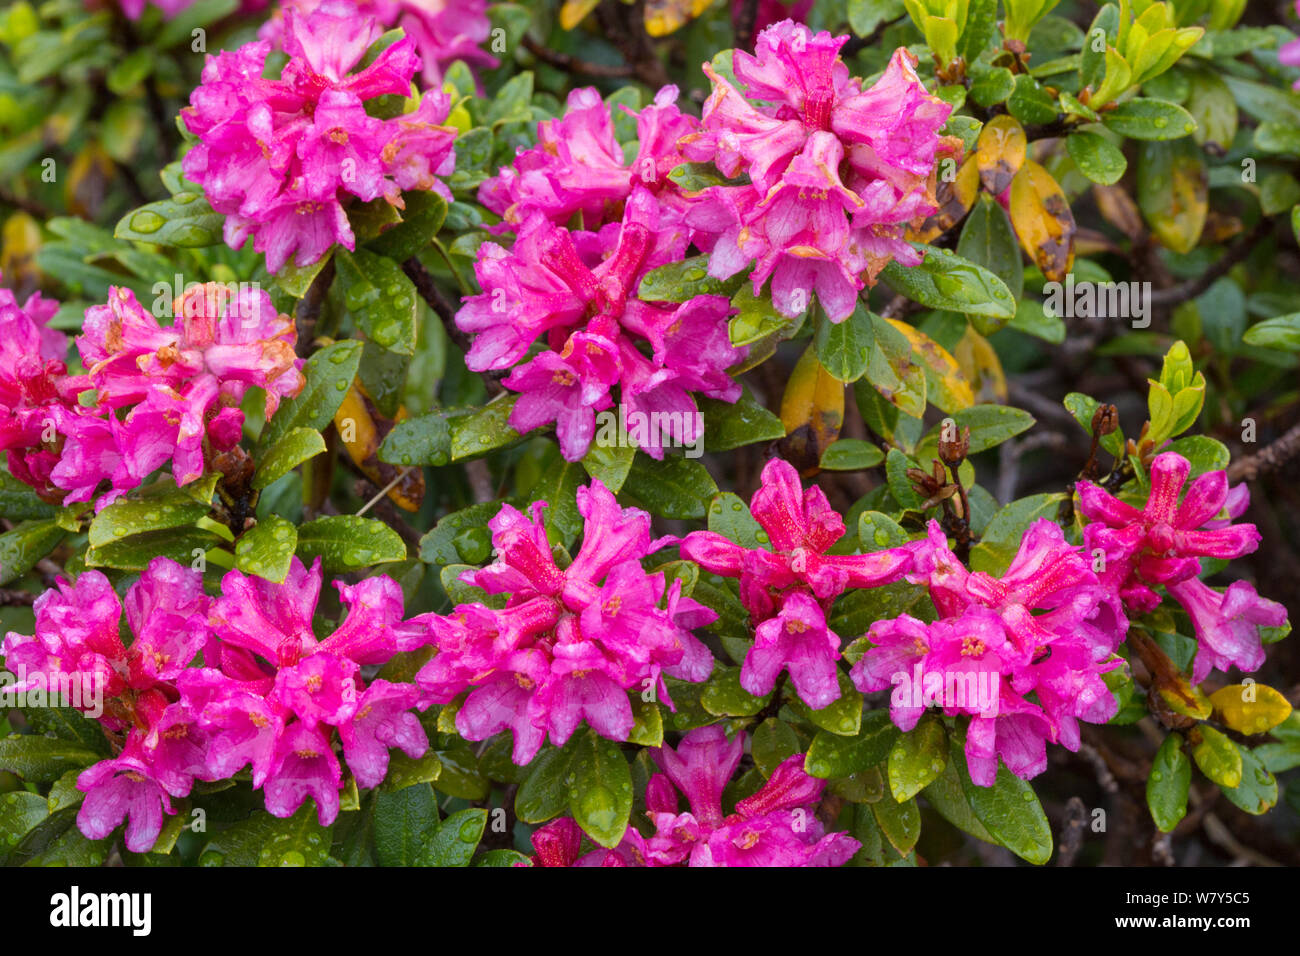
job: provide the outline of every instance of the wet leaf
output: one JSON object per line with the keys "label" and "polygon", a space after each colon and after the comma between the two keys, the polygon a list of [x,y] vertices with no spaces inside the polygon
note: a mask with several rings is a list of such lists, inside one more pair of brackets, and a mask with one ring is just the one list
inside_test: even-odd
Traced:
{"label": "wet leaf", "polygon": [[1022,246],[1048,280],[1063,282],[1073,263],[1076,225],[1066,197],[1054,178],[1040,164],[1027,160],[1012,180],[1009,199],[1010,218]]}

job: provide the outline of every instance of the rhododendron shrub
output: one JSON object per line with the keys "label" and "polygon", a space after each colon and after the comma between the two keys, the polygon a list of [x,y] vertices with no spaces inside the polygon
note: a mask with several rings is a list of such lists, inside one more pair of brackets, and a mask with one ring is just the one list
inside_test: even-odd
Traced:
{"label": "rhododendron shrub", "polygon": [[1299,862],[1280,802],[1299,812],[1300,729],[1290,632],[1297,550],[1300,151],[1296,21],[1234,3],[836,3],[820,0],[660,3],[398,0],[15,3],[0,13],[0,237],[0,861],[10,865],[788,867]]}

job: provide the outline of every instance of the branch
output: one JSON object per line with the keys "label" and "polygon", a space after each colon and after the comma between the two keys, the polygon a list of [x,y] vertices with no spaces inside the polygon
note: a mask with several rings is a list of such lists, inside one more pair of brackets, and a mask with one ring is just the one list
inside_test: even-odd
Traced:
{"label": "branch", "polygon": [[1234,243],[1221,258],[1196,278],[1168,288],[1153,291],[1150,296],[1150,304],[1158,306],[1173,306],[1197,297],[1207,290],[1213,283],[1223,276],[1235,265],[1244,259],[1259,241],[1267,235],[1272,228],[1272,221],[1265,217],[1247,234]]}
{"label": "branch", "polygon": [[526,34],[521,42],[524,48],[538,59],[544,63],[572,74],[581,76],[615,78],[636,76],[636,69],[629,65],[609,65],[589,62],[545,47]]}
{"label": "branch", "polygon": [[[410,278],[420,296],[440,319],[450,340],[467,355],[472,345],[470,337],[455,324],[456,309],[437,286],[432,276],[418,258],[412,256],[402,263],[403,272]],[[494,396],[503,392],[504,388],[499,379],[499,373],[489,372],[480,373],[490,395]]]}
{"label": "branch", "polygon": [[1300,424],[1297,424],[1276,440],[1258,452],[1234,462],[1229,468],[1227,474],[1230,482],[1257,480],[1260,475],[1273,471],[1300,452]]}

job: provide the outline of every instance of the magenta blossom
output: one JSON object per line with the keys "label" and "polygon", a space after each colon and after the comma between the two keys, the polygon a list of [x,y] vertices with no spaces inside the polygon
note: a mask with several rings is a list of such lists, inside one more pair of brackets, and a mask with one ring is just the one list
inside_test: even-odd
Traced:
{"label": "magenta blossom", "polygon": [[752,513],[765,531],[770,548],[745,548],[712,531],[693,532],[682,541],[681,554],[712,573],[739,578],[741,598],[756,628],[756,639],[743,664],[739,681],[749,693],[760,696],[770,693],[781,670],[788,670],[797,693],[809,706],[820,710],[840,697],[837,672],[841,640],[827,625],[826,617],[835,598],[850,588],[870,588],[897,581],[912,567],[912,546],[859,555],[833,555],[826,553],[846,533],[842,519],[816,485],[804,490],[793,465],[775,458],[764,467],[760,487],[751,501]]}
{"label": "magenta blossom", "polygon": [[283,46],[290,59],[277,80],[262,78],[271,45],[265,39],[210,58],[182,116],[199,141],[184,157],[184,174],[201,185],[214,209],[226,216],[225,239],[232,248],[240,248],[250,233],[255,234],[254,249],[267,255],[267,269],[274,274],[291,258],[299,268],[318,261],[335,242],[353,250],[356,243],[343,205],[353,198],[362,201],[381,199],[403,209],[402,189],[434,190],[450,200],[450,192],[439,178],[454,170],[453,129],[442,125],[450,110],[450,96],[441,92],[426,93],[414,112],[386,121],[369,116],[365,101],[387,94],[411,96],[411,80],[421,60],[409,35],[386,48],[367,67],[351,73],[381,31],[373,19],[358,18],[352,6],[331,1],[305,14],[285,10]]}
{"label": "magenta blossom", "polygon": [[891,260],[917,266],[922,256],[903,239],[907,225],[920,223],[935,210],[934,171],[938,153],[956,151],[956,142],[939,135],[951,107],[926,91],[914,70],[915,58],[903,48],[896,51],[882,78],[865,90],[838,56],[846,40],[785,20],[763,30],[756,43],[756,57],[736,50],[732,69],[745,94],[705,65],[714,90],[704,108],[701,132],[686,136],[681,143],[684,156],[694,161],[712,161],[728,177],[748,174],[750,185],[713,187],[708,198],[689,211],[687,223],[711,250],[710,274],[723,279],[756,262],[751,278],[756,295],[771,277],[773,302],[781,312],[794,318],[808,308],[813,290],[831,321],[841,321],[853,312],[859,291]]}
{"label": "magenta blossom", "polygon": [[902,731],[911,730],[928,707],[939,705],[947,715],[969,714],[965,750],[972,780],[983,787],[993,785],[999,757],[1016,775],[1029,779],[1046,769],[1046,744],[1051,741],[1076,752],[1080,744],[1079,720],[1103,724],[1115,715],[1117,704],[1101,676],[1122,663],[1112,655],[1117,639],[1104,614],[1105,591],[1077,548],[1067,545],[1060,527],[1043,518],[1031,524],[1012,563],[1001,577],[967,572],[950,549],[938,522],[930,521],[928,537],[915,551],[915,571],[908,580],[927,585],[940,619],[929,624],[907,615],[874,623],[866,636],[871,645],[850,671],[855,685],[865,693],[891,689],[891,719]]}
{"label": "magenta blossom", "polygon": [[435,703],[447,704],[468,692],[456,714],[457,731],[469,740],[482,740],[508,729],[514,733],[513,757],[516,764],[528,764],[547,738],[562,746],[583,720],[607,739],[626,740],[635,723],[627,692],[653,691],[672,708],[663,676],[698,682],[709,677],[713,656],[690,631],[714,620],[716,614],[682,594],[680,579],[667,586],[663,573],[646,574],[639,560],[675,540],[650,538],[650,517],[639,509],[621,509],[608,489],[594,478],[590,486],[578,490],[577,503],[586,523],[582,546],[567,569],[556,565],[536,503],[530,517],[506,504],[490,523],[497,561],[463,576],[464,581],[494,594],[510,594],[504,610],[493,610],[481,604],[460,604],[451,615],[427,615],[415,621],[426,625],[439,653],[417,675],[417,682]]}
{"label": "magenta blossom", "polygon": [[[1085,547],[1105,565],[1099,577],[1124,607],[1141,614],[1153,610],[1162,600],[1154,588],[1162,586],[1190,612],[1199,644],[1193,667],[1193,680],[1200,683],[1212,669],[1236,666],[1247,672],[1262,666],[1264,656],[1258,626],[1281,626],[1287,619],[1281,604],[1260,597],[1248,582],[1235,582],[1224,596],[1200,583],[1201,558],[1233,559],[1255,551],[1261,538],[1253,524],[1232,524],[1230,519],[1244,512],[1249,498],[1243,485],[1229,491],[1226,471],[1206,472],[1184,488],[1191,470],[1189,461],[1173,451],[1156,456],[1150,467],[1151,490],[1142,511],[1125,503],[1088,481],[1079,481],[1080,512],[1092,521],[1084,530]],[[1225,509],[1230,517],[1228,521],[1217,519]]]}

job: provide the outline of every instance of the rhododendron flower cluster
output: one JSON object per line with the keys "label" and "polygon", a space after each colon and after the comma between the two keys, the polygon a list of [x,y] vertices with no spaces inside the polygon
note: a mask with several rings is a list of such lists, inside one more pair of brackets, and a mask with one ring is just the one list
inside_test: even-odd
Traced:
{"label": "rhododendron flower cluster", "polygon": [[491,27],[487,14],[488,0],[283,0],[279,9],[259,32],[260,39],[281,43],[284,32],[285,13],[291,10],[301,17],[322,9],[340,16],[372,18],[385,29],[400,28],[414,43],[422,65],[421,78],[426,88],[435,89],[442,85],[445,68],[458,59],[473,68],[494,68],[499,62],[482,48],[489,38]]}
{"label": "rhododendron flower cluster", "polygon": [[[1150,465],[1150,495],[1141,511],[1086,480],[1078,482],[1081,512],[1092,521],[1084,530],[1085,547],[1104,558],[1103,583],[1121,597],[1125,608],[1138,613],[1150,612],[1162,601],[1154,588],[1161,585],[1188,611],[1199,645],[1193,664],[1192,680],[1199,683],[1214,669],[1252,671],[1259,668],[1265,658],[1258,627],[1284,625],[1287,615],[1282,604],[1260,597],[1248,581],[1233,582],[1223,594],[1200,581],[1201,558],[1234,559],[1256,550],[1261,537],[1253,524],[1231,524],[1250,504],[1245,485],[1229,490],[1226,471],[1206,472],[1183,489],[1192,468],[1188,460],[1175,452],[1159,454]],[[1229,520],[1215,520],[1226,509]]]}
{"label": "rhododendron flower cluster", "polygon": [[[612,850],[599,849],[581,855],[581,831],[571,818],[562,818],[538,830],[533,837],[535,865],[546,866],[788,866],[838,866],[848,861],[861,845],[846,833],[828,833],[814,813],[826,784],[803,771],[804,755],[796,754],[781,762],[758,792],[737,802],[734,813],[723,814],[722,793],[743,757],[746,735],[742,732],[729,742],[721,725],[714,725],[689,731],[675,750],[665,745],[652,751],[661,772],[649,778],[645,796],[648,817],[656,831],[647,838],[630,826],[619,846]],[[687,798],[688,809],[681,813],[678,791]]]}
{"label": "rhododendron flower cluster", "polygon": [[469,691],[456,712],[456,730],[468,740],[482,740],[508,729],[513,733],[514,763],[528,764],[547,738],[557,745],[564,744],[584,719],[601,736],[624,741],[635,726],[627,691],[648,692],[673,707],[664,676],[697,683],[711,673],[713,655],[690,631],[714,621],[716,613],[682,594],[680,579],[666,584],[664,572],[646,573],[639,560],[676,541],[671,538],[651,539],[649,514],[634,508],[621,508],[606,487],[595,479],[577,492],[577,506],[586,524],[581,548],[566,569],[558,566],[547,539],[539,501],[528,516],[507,504],[490,523],[498,560],[483,569],[465,572],[461,580],[492,595],[509,594],[504,608],[494,609],[480,603],[458,605],[450,615],[430,615],[414,619],[427,627],[438,652],[415,678],[434,703],[447,704]]}
{"label": "rhododendron flower cluster", "polygon": [[854,311],[858,292],[892,260],[917,266],[922,256],[903,239],[907,225],[918,224],[937,209],[934,190],[936,156],[959,149],[956,141],[938,134],[952,108],[926,91],[914,69],[915,57],[904,49],[897,50],[883,76],[869,88],[850,76],[838,53],[848,37],[813,32],[787,19],[764,30],[757,39],[755,56],[736,50],[732,68],[745,93],[705,64],[714,90],[704,108],[701,132],[684,137],[681,148],[689,160],[712,161],[726,176],[748,175],[748,185],[711,187],[709,199],[692,209],[686,220],[696,231],[711,234],[709,274],[724,279],[755,263],[750,277],[756,295],[770,277],[772,301],[785,316],[796,317],[808,307],[812,289],[830,320],[840,322]]}
{"label": "rhododendron flower cluster", "polygon": [[912,730],[928,704],[939,704],[948,715],[969,714],[964,752],[972,781],[982,786],[993,786],[999,758],[1018,776],[1029,779],[1046,769],[1046,745],[1050,740],[1076,752],[1080,744],[1079,720],[1105,724],[1117,711],[1117,703],[1101,676],[1122,663],[1111,655],[1121,636],[1115,632],[1104,589],[1078,548],[1067,543],[1059,526],[1043,518],[1031,524],[1014,559],[1001,577],[966,570],[949,547],[938,521],[930,521],[927,538],[915,550],[915,568],[908,580],[927,585],[939,618],[928,624],[909,615],[874,623],[867,634],[871,646],[850,671],[856,687],[868,693],[892,688],[890,714],[899,729]]}
{"label": "rhododendron flower cluster", "polygon": [[[165,327],[124,288],[112,288],[106,304],[89,308],[77,345],[87,372],[82,376],[66,376],[58,339],[17,308],[0,303],[0,321],[10,328],[12,348],[0,354],[0,398],[13,416],[0,439],[9,450],[11,471],[53,501],[86,502],[110,485],[97,501],[101,509],[169,462],[178,486],[201,477],[209,451],[228,451],[241,439],[244,416],[240,403],[251,386],[265,389],[268,421],[283,398],[297,395],[303,387],[302,362],[294,352],[296,333],[292,320],[277,313],[266,292],[211,283],[193,286],[174,302],[174,324]],[[79,404],[78,395],[93,389],[94,404]]]}
{"label": "rhododendron flower cluster", "polygon": [[746,691],[758,697],[770,693],[780,672],[787,669],[797,693],[809,706],[820,710],[841,696],[836,676],[841,640],[828,626],[826,616],[834,599],[850,588],[869,588],[899,580],[912,566],[911,546],[858,555],[833,555],[826,553],[846,533],[842,517],[832,509],[820,487],[802,488],[797,471],[786,461],[774,458],[763,469],[760,487],[751,500],[751,511],[766,533],[771,548],[745,548],[712,531],[693,532],[682,541],[681,553],[710,572],[739,579],[741,597],[756,628],[756,639],[743,664],[739,681]]}
{"label": "rhododendron flower cluster", "polygon": [[[76,784],[86,795],[77,819],[83,834],[101,840],[127,819],[126,847],[136,853],[152,848],[173,799],[188,796],[195,781],[225,780],[251,765],[253,788],[262,788],[269,813],[289,817],[311,796],[323,826],[337,817],[343,780],[336,744],[360,787],[377,787],[387,772],[390,745],[415,758],[425,754],[429,742],[412,708],[424,705],[414,685],[362,679],[361,667],[384,663],[396,653],[417,648],[425,630],[403,621],[402,592],[389,577],[370,577],[353,586],[335,582],[347,615],[331,635],[318,641],[312,627],[322,580],[319,558],[310,570],[295,558],[283,585],[229,571],[215,600],[204,594],[202,574],[162,557],[155,559],[120,601],[104,574],[87,570],[71,585],[64,581],[37,599],[35,635],[7,634],[2,647],[7,667],[25,677],[15,688],[81,682],[83,703],[100,689],[105,700],[101,720],[118,753],[82,771]],[[118,632],[123,609],[132,639],[126,645]]]}
{"label": "rhododendron flower cluster", "polygon": [[724,296],[698,295],[678,305],[642,302],[636,296],[641,280],[650,269],[678,259],[684,246],[677,232],[661,230],[663,207],[650,190],[636,183],[624,207],[621,220],[596,232],[571,232],[535,212],[522,227],[510,252],[495,243],[483,243],[475,268],[483,293],[468,297],[455,318],[460,328],[477,336],[467,356],[467,366],[476,371],[509,368],[525,356],[536,339],[544,334],[551,348],[515,368],[503,384],[521,394],[511,413],[510,424],[522,433],[554,421],[563,456],[571,462],[584,457],[595,433],[596,413],[612,406],[611,388],[616,386],[627,410],[660,425],[644,431],[642,448],[661,459],[665,443],[692,444],[701,436],[698,410],[691,391],[728,402],[738,401],[742,389],[725,371],[745,357],[746,349],[731,346],[725,321],[732,307]]}
{"label": "rhododendron flower cluster", "polygon": [[441,91],[425,93],[414,112],[385,120],[367,114],[366,102],[383,95],[411,96],[411,81],[420,62],[412,37],[404,37],[381,51],[369,65],[352,73],[381,31],[374,20],[324,6],[305,16],[286,10],[283,45],[290,59],[278,80],[262,77],[272,44],[260,40],[210,58],[182,118],[199,141],[183,158],[184,175],[201,185],[215,211],[225,214],[224,237],[232,249],[241,247],[251,232],[255,250],[266,254],[267,271],[276,272],[291,259],[300,267],[316,262],[335,243],[354,250],[356,241],[343,205],[352,198],[363,201],[382,200],[403,209],[402,190],[433,190],[451,201],[450,191],[438,178],[454,171],[453,128],[442,125],[450,111],[450,97]]}

